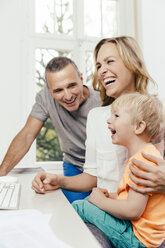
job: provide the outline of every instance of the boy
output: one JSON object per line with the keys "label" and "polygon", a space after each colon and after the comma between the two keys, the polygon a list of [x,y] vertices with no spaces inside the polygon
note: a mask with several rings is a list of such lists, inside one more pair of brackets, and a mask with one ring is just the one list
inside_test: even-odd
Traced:
{"label": "boy", "polygon": [[124,145],[128,150],[128,155],[129,159],[126,164],[124,174],[119,184],[117,194],[108,192],[106,189],[94,188],[89,198],[81,201],[74,201],[73,206],[84,221],[95,225],[105,233],[114,247],[118,247],[122,248],[129,247],[157,247],[165,240],[165,214],[164,210],[165,202],[165,194],[144,195],[136,192],[131,189],[129,185],[133,183],[129,176],[129,165],[132,158],[140,159],[153,166],[157,165],[144,159],[140,152],[149,153],[158,157],[161,157],[159,151],[150,143],[161,131],[164,121],[163,107],[161,103],[156,97],[137,93],[123,95],[115,100],[112,105],[112,115],[108,120],[108,127],[112,134],[112,140],[113,144]]}

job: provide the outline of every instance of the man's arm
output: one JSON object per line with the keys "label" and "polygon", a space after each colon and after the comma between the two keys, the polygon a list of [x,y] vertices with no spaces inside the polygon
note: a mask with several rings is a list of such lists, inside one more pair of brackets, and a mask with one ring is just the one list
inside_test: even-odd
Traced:
{"label": "man's arm", "polygon": [[118,218],[122,219],[133,220],[139,218],[143,213],[146,206],[148,200],[148,196],[136,192],[131,189],[129,191],[127,200],[117,200],[106,197],[104,193],[98,188],[94,188],[88,199],[88,201],[94,204],[103,210]]}
{"label": "man's arm", "polygon": [[13,168],[23,157],[28,151],[31,145],[38,134],[44,123],[30,116],[29,117],[25,125],[21,131],[17,134],[11,143],[5,156],[0,167],[0,176],[3,176],[8,174]]}
{"label": "man's arm", "polygon": [[[144,158],[157,164],[159,166],[151,166],[141,161],[134,159],[132,161],[133,164],[130,165],[130,169],[131,171],[130,176],[131,180],[135,182],[138,186],[142,186],[145,188],[141,188],[139,187],[134,185],[130,185],[131,188],[136,191],[143,194],[148,193],[153,193],[151,192],[158,193],[165,193],[165,160],[162,159],[149,154],[142,153],[142,154]],[[135,168],[134,166],[135,165],[139,168]]]}
{"label": "man's arm", "polygon": [[97,177],[91,175],[86,173],[84,173],[74,176],[70,177],[42,172],[41,172],[37,174],[33,180],[32,184],[32,188],[38,193],[46,193],[46,191],[50,190],[54,190],[60,188],[72,191],[82,192],[86,192],[97,186]]}

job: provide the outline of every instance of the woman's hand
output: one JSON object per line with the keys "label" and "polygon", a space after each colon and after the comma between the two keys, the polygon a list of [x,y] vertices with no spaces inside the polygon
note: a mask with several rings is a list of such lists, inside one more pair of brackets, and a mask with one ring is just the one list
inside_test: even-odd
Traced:
{"label": "woman's hand", "polygon": [[[142,154],[144,158],[157,164],[159,166],[151,166],[141,161],[134,159],[132,159],[132,163],[130,166],[130,170],[131,170],[130,174],[130,178],[138,185],[140,186],[144,186],[144,188],[141,188],[134,185],[130,185],[131,188],[136,191],[140,193],[165,193],[165,160],[156,157],[145,153],[142,153]],[[146,171],[139,170],[133,166],[135,165],[139,168],[144,170]]]}

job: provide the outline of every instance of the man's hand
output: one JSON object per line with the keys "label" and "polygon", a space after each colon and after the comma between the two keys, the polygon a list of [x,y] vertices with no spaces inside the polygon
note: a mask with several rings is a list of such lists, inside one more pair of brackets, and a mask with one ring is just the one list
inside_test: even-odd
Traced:
{"label": "man's hand", "polygon": [[97,188],[93,188],[91,193],[88,198],[88,201],[94,204],[99,207],[101,206],[101,204],[105,198],[105,197],[109,197],[109,194],[107,190],[105,189]]}
{"label": "man's hand", "polygon": [[58,184],[58,181],[60,176],[55,174],[45,173],[46,172],[41,172],[39,173],[38,173],[35,177],[32,182],[32,188],[36,193],[40,193],[43,194],[47,192],[45,191],[55,190],[59,188],[60,188]]}
{"label": "man's hand", "polygon": [[[143,194],[148,193],[165,193],[165,160],[156,157],[145,153],[142,153],[143,157],[150,161],[151,161],[157,164],[159,166],[151,166],[141,161],[134,159],[132,159],[132,163],[130,166],[131,174],[130,172],[130,177],[136,184],[140,186],[144,186],[146,188],[140,188],[134,185],[130,185],[131,188],[136,191]],[[135,165],[139,168],[144,170],[146,171],[139,170],[133,166]]]}

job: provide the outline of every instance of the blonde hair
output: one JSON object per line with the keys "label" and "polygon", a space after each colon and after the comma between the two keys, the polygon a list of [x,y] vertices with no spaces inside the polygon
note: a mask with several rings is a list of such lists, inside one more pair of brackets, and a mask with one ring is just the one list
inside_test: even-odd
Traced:
{"label": "blonde hair", "polygon": [[151,78],[146,68],[142,54],[141,50],[135,39],[131,37],[121,36],[122,37],[118,37],[103,39],[96,45],[94,52],[95,69],[93,81],[93,88],[98,91],[100,91],[100,95],[103,103],[102,105],[105,106],[111,104],[114,100],[115,99],[106,95],[106,92],[100,81],[98,80],[96,64],[97,60],[97,56],[100,49],[104,44],[111,43],[115,44],[121,58],[124,64],[128,69],[134,73],[135,77],[135,87],[136,91],[146,95],[147,91],[147,87],[149,82],[150,81],[154,83],[153,79]]}
{"label": "blonde hair", "polygon": [[142,121],[146,122],[146,127],[144,131],[151,140],[155,139],[163,130],[164,128],[165,119],[164,110],[163,104],[161,102],[156,96],[147,94],[146,95],[142,94],[135,92],[137,93],[127,93],[120,96],[112,103],[112,112],[116,112],[115,111],[120,108],[129,111],[133,123],[137,123],[138,124]]}

